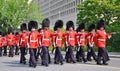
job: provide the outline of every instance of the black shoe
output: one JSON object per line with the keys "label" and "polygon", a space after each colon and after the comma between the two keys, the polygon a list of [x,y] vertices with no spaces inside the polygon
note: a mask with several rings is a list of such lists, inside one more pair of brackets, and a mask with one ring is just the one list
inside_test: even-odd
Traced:
{"label": "black shoe", "polygon": [[3,56],[7,56],[7,54],[3,54]]}
{"label": "black shoe", "polygon": [[105,62],[104,64],[103,62],[103,65],[107,65],[109,64]]}
{"label": "black shoe", "polygon": [[77,63],[75,62],[77,61],[73,61],[73,64]]}
{"label": "black shoe", "polygon": [[61,66],[62,65],[65,63],[61,62]]}
{"label": "black shoe", "polygon": [[44,65],[47,67],[48,67],[48,64]]}
{"label": "black shoe", "polygon": [[86,61],[88,60],[84,60],[84,63],[88,62]]}
{"label": "black shoe", "polygon": [[88,61],[92,61],[92,59],[87,59]]}
{"label": "black shoe", "polygon": [[24,61],[23,64],[26,64],[26,61]]}
{"label": "black shoe", "polygon": [[54,64],[60,64],[58,62],[54,62]]}
{"label": "black shoe", "polygon": [[15,55],[19,55],[19,53],[15,53]]}
{"label": "black shoe", "polygon": [[35,69],[37,65],[36,64],[32,66],[34,67]]}

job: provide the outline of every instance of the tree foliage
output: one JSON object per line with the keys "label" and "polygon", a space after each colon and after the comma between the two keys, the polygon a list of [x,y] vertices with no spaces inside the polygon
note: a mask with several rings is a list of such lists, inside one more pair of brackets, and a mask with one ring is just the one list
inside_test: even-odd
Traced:
{"label": "tree foliage", "polygon": [[38,13],[39,6],[33,2],[32,2],[28,4],[28,1],[30,0],[0,0],[0,10],[1,8],[0,13],[0,30],[5,31],[6,31],[9,26],[14,27],[15,30],[20,24],[24,22],[29,22],[27,21],[32,20],[41,21],[42,17],[41,13]]}
{"label": "tree foliage", "polygon": [[78,23],[84,22],[88,24],[92,23],[96,23],[98,20],[103,19],[106,21],[106,24],[120,23],[120,4],[119,0],[84,0],[84,2],[78,5],[77,8],[79,12],[77,16],[77,23],[80,24]]}

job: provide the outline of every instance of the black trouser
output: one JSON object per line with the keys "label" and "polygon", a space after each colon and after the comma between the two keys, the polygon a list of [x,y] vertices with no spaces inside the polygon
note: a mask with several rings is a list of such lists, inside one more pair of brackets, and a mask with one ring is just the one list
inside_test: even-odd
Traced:
{"label": "black trouser", "polygon": [[4,55],[7,55],[7,46],[2,47],[4,48]]}
{"label": "black trouser", "polygon": [[71,62],[75,62],[75,58],[73,52],[73,47],[71,46],[67,48],[66,55],[66,62],[69,62],[67,63]]}
{"label": "black trouser", "polygon": [[37,54],[36,59],[39,59],[40,53],[40,46],[37,50]]}
{"label": "black trouser", "polygon": [[25,63],[26,58],[25,57],[25,52],[26,48],[25,47],[21,47],[20,50],[21,54],[20,59],[20,63]]}
{"label": "black trouser", "polygon": [[92,47],[91,48],[88,44],[88,47],[87,58],[88,61],[91,61],[91,58],[92,56],[95,61],[97,60],[97,57],[94,50],[94,46]]}
{"label": "black trouser", "polygon": [[29,48],[29,52],[30,56],[29,61],[30,64],[28,65],[33,66],[31,65],[36,66],[37,64],[36,57],[36,53],[37,49]]}
{"label": "black trouser", "polygon": [[55,55],[54,59],[56,63],[63,62],[63,57],[61,53],[61,49],[58,47],[54,48],[57,49],[55,51]]}
{"label": "black trouser", "polygon": [[2,47],[0,47],[0,56],[2,56]]}
{"label": "black trouser", "polygon": [[14,55],[14,47],[15,46],[11,45],[9,47],[9,57],[13,57]]}
{"label": "black trouser", "polygon": [[108,61],[109,57],[107,52],[105,48],[100,48],[99,46],[98,50],[97,61],[97,63],[101,63],[102,60],[104,64],[105,63]]}
{"label": "black trouser", "polygon": [[15,53],[15,55],[19,55],[19,48],[20,47],[16,46]]}
{"label": "black trouser", "polygon": [[42,48],[42,65],[48,65],[48,64],[50,60],[49,51],[48,52],[48,47],[44,46]]}
{"label": "black trouser", "polygon": [[86,61],[85,55],[84,48],[85,47],[81,46],[77,48],[76,58],[78,62],[81,62],[83,60],[85,63]]}

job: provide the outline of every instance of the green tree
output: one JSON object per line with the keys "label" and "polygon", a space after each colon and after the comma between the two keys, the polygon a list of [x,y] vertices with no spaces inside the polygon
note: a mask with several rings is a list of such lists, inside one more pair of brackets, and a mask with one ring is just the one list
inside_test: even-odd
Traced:
{"label": "green tree", "polygon": [[119,18],[120,20],[120,4],[119,0],[84,0],[84,2],[83,2],[77,6],[77,8],[79,12],[77,16],[77,24],[82,23],[80,22],[85,22],[86,24],[95,23],[102,18],[103,19],[106,21],[106,24],[111,24],[115,23],[115,24],[120,22]]}
{"label": "green tree", "polygon": [[81,24],[79,23],[83,22],[87,25],[92,24],[90,23],[94,23],[96,24],[98,20],[103,19],[105,20],[106,24],[106,31],[109,32],[118,32],[117,34],[112,37],[113,38],[108,41],[108,46],[112,47],[112,49],[115,48],[117,48],[116,51],[119,47],[120,49],[120,46],[117,44],[120,44],[120,37],[119,39],[120,33],[119,34],[120,28],[120,0],[84,0],[84,2],[83,2],[77,6],[77,8],[79,12],[77,15],[77,24]]}
{"label": "green tree", "polygon": [[0,10],[1,8],[0,13],[0,27],[1,29],[0,30],[5,31],[6,31],[9,26],[14,27],[14,29],[18,29],[17,28],[20,24],[24,22],[28,22],[30,20],[35,20],[39,22],[41,21],[43,17],[41,13],[38,12],[38,11],[40,7],[31,0],[0,0]]}

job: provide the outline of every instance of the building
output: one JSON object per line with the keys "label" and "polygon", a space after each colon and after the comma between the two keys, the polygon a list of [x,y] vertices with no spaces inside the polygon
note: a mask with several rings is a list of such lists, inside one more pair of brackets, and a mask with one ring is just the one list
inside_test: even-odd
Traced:
{"label": "building", "polygon": [[35,0],[36,3],[40,5],[40,9],[39,12],[41,12],[45,18],[49,18],[51,23],[51,26],[53,26],[56,21],[56,20],[60,19],[63,20],[64,24],[65,23],[70,20],[71,20],[75,23],[76,23],[77,15],[77,9],[76,8],[79,3],[83,2],[83,0]]}

